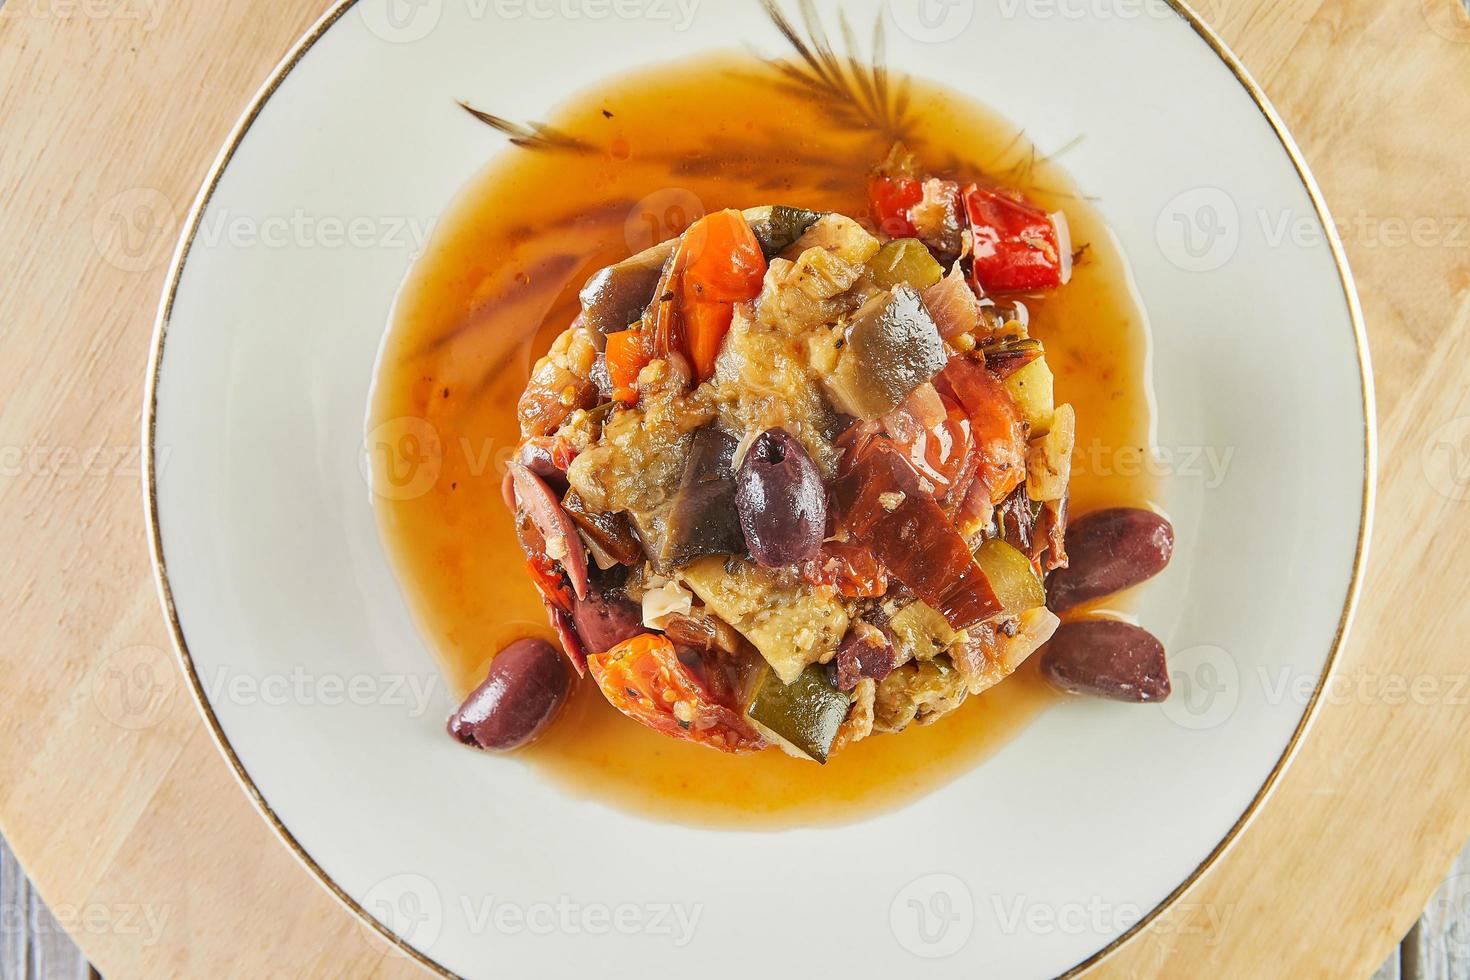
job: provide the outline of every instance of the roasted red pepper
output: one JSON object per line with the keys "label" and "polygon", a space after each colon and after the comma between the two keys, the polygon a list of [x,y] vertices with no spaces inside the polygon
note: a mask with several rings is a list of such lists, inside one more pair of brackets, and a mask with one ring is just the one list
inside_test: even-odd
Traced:
{"label": "roasted red pepper", "polygon": [[975,454],[976,476],[989,492],[990,502],[997,505],[1025,480],[1027,447],[1025,427],[1014,399],[982,361],[971,356],[955,356],[935,380],[936,387],[968,416]]}
{"label": "roasted red pepper", "polygon": [[972,277],[981,294],[1041,290],[1065,284],[1070,273],[1071,256],[1063,253],[1064,243],[1055,218],[1029,202],[1019,192],[969,185],[963,192],[964,207],[973,239]]}
{"label": "roasted red pepper", "polygon": [[854,538],[868,546],[876,558],[921,599],[939,611],[954,629],[964,629],[1002,612],[1002,606],[971,553],[965,541],[933,496],[922,489],[919,477],[891,441],[880,437],[867,440],[845,464],[833,491],[845,526]]}

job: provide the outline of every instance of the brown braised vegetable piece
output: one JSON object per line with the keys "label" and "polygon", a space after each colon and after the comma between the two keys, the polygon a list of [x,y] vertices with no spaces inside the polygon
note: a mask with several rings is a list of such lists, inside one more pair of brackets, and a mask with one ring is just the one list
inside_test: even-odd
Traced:
{"label": "brown braised vegetable piece", "polygon": [[740,553],[745,548],[735,501],[736,491],[732,463],[737,439],[711,425],[697,430],[693,435],[680,486],[675,495],[655,561],[660,568],[679,567],[706,555]]}
{"label": "brown braised vegetable piece", "polygon": [[711,652],[736,653],[740,648],[742,639],[738,631],[717,617],[697,608],[688,616],[672,612],[663,622],[663,632],[676,646]]}
{"label": "brown braised vegetable piece", "polygon": [[1000,380],[1004,380],[1042,356],[1044,352],[1041,342],[1034,338],[1022,338],[1008,337],[983,346],[980,350],[984,357],[985,364]]}
{"label": "brown braised vegetable piece", "polygon": [[1089,513],[1073,521],[1066,531],[1065,548],[1069,564],[1050,573],[1047,580],[1048,608],[1058,613],[1139,584],[1163,570],[1171,558],[1174,541],[1173,529],[1167,520],[1154,512],[1135,508],[1111,508]]}
{"label": "brown braised vegetable piece", "polygon": [[451,735],[464,744],[482,749],[504,751],[525,745],[541,734],[552,722],[566,700],[571,687],[570,673],[560,654],[550,643],[538,638],[527,638],[512,642],[494,658],[485,679],[450,718],[447,727]]}
{"label": "brown braised vegetable piece", "polygon": [[641,318],[652,298],[666,262],[673,253],[677,238],[655,246],[620,262],[602,269],[590,278],[579,294],[582,305],[582,321],[584,326],[603,335],[623,331]]}
{"label": "brown braised vegetable piece", "polygon": [[1161,701],[1169,696],[1171,688],[1163,645],[1143,629],[1124,622],[1098,619],[1063,624],[1040,651],[1041,671],[1051,682],[1068,692],[1119,701],[1139,703]]}
{"label": "brown braised vegetable piece", "polygon": [[633,565],[642,559],[643,554],[641,546],[633,531],[626,515],[622,513],[599,513],[590,511],[576,490],[567,490],[562,502],[563,508],[571,520],[579,528],[595,557],[600,549],[604,559],[623,565]]}
{"label": "brown braised vegetable piece", "polygon": [[1024,484],[1014,491],[996,508],[994,518],[1001,538],[1028,556],[1032,555],[1033,537],[1040,506],[1029,499]]}
{"label": "brown braised vegetable piece", "polygon": [[858,310],[847,328],[835,371],[824,380],[836,409],[867,421],[891,412],[918,386],[928,381],[946,365],[949,356],[935,324],[914,288],[906,286],[873,297]]}

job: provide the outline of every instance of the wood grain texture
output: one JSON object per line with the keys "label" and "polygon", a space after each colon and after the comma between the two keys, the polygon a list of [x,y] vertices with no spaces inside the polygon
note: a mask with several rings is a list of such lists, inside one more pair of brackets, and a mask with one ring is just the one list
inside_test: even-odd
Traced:
{"label": "wood grain texture", "polygon": [[[183,975],[410,976],[418,969],[361,928],[290,857],[251,808],[211,743],[174,668],[148,568],[136,463],[143,371],[169,247],[220,143],[283,52],[323,10],[323,0],[194,1],[100,0],[88,6],[13,0],[0,11],[0,329],[6,355],[0,358],[0,522],[4,674],[10,709],[0,713],[0,825],[48,901],[100,910],[77,938],[106,977]],[[1099,976],[1368,976],[1409,927],[1470,831],[1470,715],[1463,702],[1463,639],[1470,625],[1457,558],[1470,539],[1470,441],[1470,249],[1452,232],[1470,207],[1464,161],[1470,148],[1470,26],[1450,0],[1212,0],[1212,19],[1271,94],[1317,172],[1345,234],[1367,312],[1377,369],[1382,476],[1373,551],[1359,623],[1340,668],[1346,678],[1426,680],[1435,693],[1407,702],[1359,684],[1328,700],[1299,757],[1254,825],[1179,907],[1098,969]],[[1434,233],[1407,245],[1386,235],[1388,224],[1426,220]],[[1201,909],[1229,915],[1220,929],[1200,928]],[[136,929],[141,913],[159,926],[147,940]]]}

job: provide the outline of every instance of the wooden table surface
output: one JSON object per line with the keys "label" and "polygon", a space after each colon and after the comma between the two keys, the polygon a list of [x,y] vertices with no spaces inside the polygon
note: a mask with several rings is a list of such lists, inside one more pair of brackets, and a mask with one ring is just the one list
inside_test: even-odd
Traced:
{"label": "wooden table surface", "polygon": [[[149,571],[138,483],[139,409],[155,304],[182,216],[234,121],[290,43],[322,13],[324,1],[11,0],[0,11],[0,400],[0,601],[6,705],[0,713],[0,829],[95,964],[108,977],[254,975],[413,975],[418,968],[364,930],[291,858],[250,806],[211,742],[175,669]],[[1470,733],[1464,640],[1470,628],[1459,549],[1470,544],[1470,173],[1470,23],[1451,0],[1205,0],[1210,19],[1271,95],[1313,165],[1344,234],[1367,314],[1377,378],[1382,481],[1363,603],[1334,688],[1298,758],[1251,829],[1178,907],[1103,965],[1098,975],[1367,975],[1412,925],[1470,832]],[[1197,928],[1201,908],[1229,914],[1222,932]]]}

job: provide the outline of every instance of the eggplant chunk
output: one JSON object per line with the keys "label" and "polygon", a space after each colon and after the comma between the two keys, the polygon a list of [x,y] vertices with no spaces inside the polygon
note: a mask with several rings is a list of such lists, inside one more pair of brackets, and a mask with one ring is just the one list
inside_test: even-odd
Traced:
{"label": "eggplant chunk", "polygon": [[947,363],[947,354],[936,325],[914,289],[904,286],[872,298],[857,311],[847,328],[836,370],[823,379],[830,398],[839,410],[864,420],[872,420],[896,408],[914,389],[933,378]]}
{"label": "eggplant chunk", "polygon": [[604,335],[624,330],[640,319],[652,299],[666,262],[673,253],[678,239],[673,239],[654,246],[627,259],[602,269],[590,278],[579,294],[582,307],[582,325]]}
{"label": "eggplant chunk", "polygon": [[732,463],[737,439],[711,426],[705,426],[693,434],[680,486],[672,502],[659,550],[657,566],[665,569],[680,567],[706,555],[741,553],[745,547],[736,504],[736,488]]}
{"label": "eggplant chunk", "polygon": [[748,560],[710,556],[678,571],[679,580],[699,597],[709,612],[742,633],[783,681],[793,682],[809,664],[831,660],[848,628],[849,614],[839,595],[831,587],[813,588],[792,569],[767,569]]}
{"label": "eggplant chunk", "polygon": [[822,217],[822,212],[777,205],[747,209],[743,213],[762,248],[762,252],[768,261],[779,254],[800,238],[810,226]]}
{"label": "eggplant chunk", "polygon": [[746,711],[747,716],[762,735],[791,754],[825,764],[833,742],[852,704],[852,697],[839,691],[830,683],[826,668],[815,664],[807,667],[790,685],[784,685],[769,666],[763,668]]}

